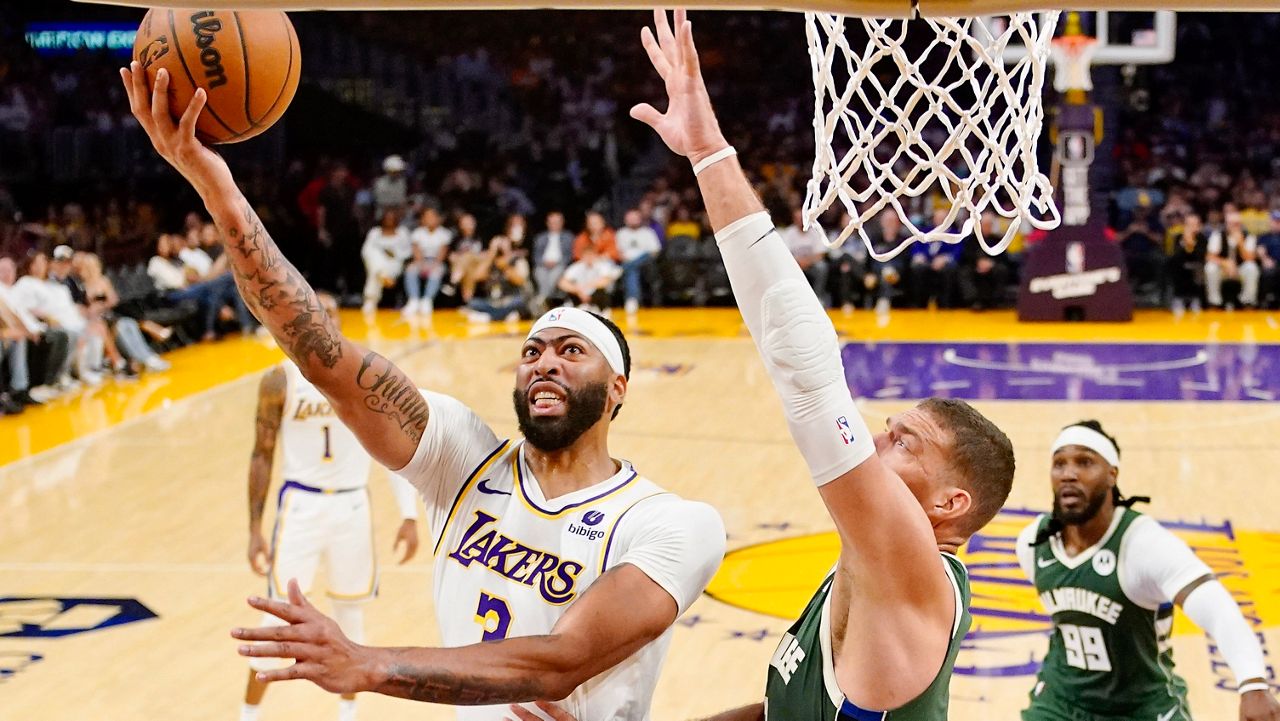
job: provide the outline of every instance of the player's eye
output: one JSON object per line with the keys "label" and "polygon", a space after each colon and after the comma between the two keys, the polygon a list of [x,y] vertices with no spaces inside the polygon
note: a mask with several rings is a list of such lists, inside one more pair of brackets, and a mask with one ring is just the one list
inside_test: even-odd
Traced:
{"label": "player's eye", "polygon": [[527,358],[536,357],[538,351],[536,347],[531,346],[525,348],[522,353],[522,357]]}
{"label": "player's eye", "polygon": [[576,343],[566,344],[564,352],[567,354],[570,353],[579,354],[583,352],[582,348]]}

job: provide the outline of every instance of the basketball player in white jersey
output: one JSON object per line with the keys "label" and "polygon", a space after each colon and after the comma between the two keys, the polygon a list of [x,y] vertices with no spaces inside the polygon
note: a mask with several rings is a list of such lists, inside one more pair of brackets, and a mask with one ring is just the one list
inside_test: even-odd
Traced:
{"label": "basketball player in white jersey", "polygon": [[343,337],[303,278],[281,254],[219,156],[196,140],[193,127],[207,97],[199,90],[177,125],[167,111],[168,74],[161,70],[152,89],[136,63],[121,72],[133,112],[159,152],[197,189],[219,228],[237,284],[249,307],[375,459],[404,476],[421,491],[431,520],[437,621],[446,648],[372,648],[356,644],[306,600],[295,580],[288,583],[288,601],[252,598],[249,604],[287,621],[291,625],[232,631],[237,639],[268,642],[239,648],[244,656],[296,658],[294,666],[259,673],[258,680],[308,679],[334,693],[373,691],[411,699],[474,707],[459,709],[460,719],[504,719],[508,703],[561,698],[568,710],[586,719],[645,720],[674,621],[700,594],[722,559],[725,537],[722,522],[713,508],[668,494],[608,451],[609,427],[627,395],[630,361],[623,333],[608,320],[577,309],[554,310],[537,321],[519,349],[513,399],[523,439],[500,440],[484,421],[457,399],[419,390],[395,364]]}
{"label": "basketball player in white jersey", "polygon": [[[296,578],[303,589],[308,588],[322,559],[326,565],[327,588],[336,621],[349,638],[363,640],[363,605],[375,595],[378,579],[373,541],[368,486],[371,459],[351,432],[339,421],[327,399],[303,377],[294,364],[285,362],[266,372],[259,386],[255,442],[249,470],[249,560],[252,570],[268,578],[268,596],[284,598],[288,579]],[[389,479],[402,519],[394,546],[405,545],[402,564],[411,559],[418,548],[416,492],[404,479],[391,475]],[[277,511],[269,549],[260,527],[277,445],[281,446],[283,483],[277,495]],[[252,659],[241,716],[242,721],[255,721],[266,686],[255,674],[276,666],[267,659]],[[339,721],[355,721],[355,694],[345,694],[339,704]],[[322,293],[317,296],[322,309],[338,324],[337,303],[330,295]],[[264,623],[279,623],[273,615],[265,614]]]}

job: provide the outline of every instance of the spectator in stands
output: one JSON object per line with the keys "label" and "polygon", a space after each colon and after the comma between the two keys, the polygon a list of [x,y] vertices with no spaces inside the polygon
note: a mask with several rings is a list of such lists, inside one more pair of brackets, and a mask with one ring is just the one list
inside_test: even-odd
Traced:
{"label": "spectator in stands", "polygon": [[489,264],[485,244],[477,235],[477,225],[475,217],[468,213],[463,213],[458,220],[458,232],[449,254],[449,261],[451,268],[451,283],[459,289],[463,303],[469,303],[474,297],[477,284],[487,277],[489,270]]}
{"label": "spectator in stands", "polygon": [[[163,233],[158,237],[156,254],[148,262],[147,273],[166,301],[174,304],[189,300],[197,302],[203,314],[203,340],[209,341],[217,337],[217,322],[222,308],[232,307],[238,316],[243,330],[252,329],[252,320],[239,295],[232,277],[229,272],[207,280],[202,277],[196,268],[185,265],[178,255],[187,244],[182,236]],[[189,257],[199,257],[188,252]]]}
{"label": "spectator in stands", "polygon": [[675,206],[671,221],[666,227],[666,238],[681,236],[689,237],[696,241],[701,239],[702,225],[695,218],[687,205],[681,204]]}
{"label": "spectator in stands", "polygon": [[624,217],[624,227],[616,232],[616,241],[622,261],[626,313],[630,315],[635,314],[639,306],[641,298],[642,274],[654,261],[661,250],[660,240],[652,228],[643,224],[643,219],[640,209],[628,210]]}
{"label": "spectator in stands", "polygon": [[1115,240],[1120,245],[1133,289],[1137,292],[1152,288],[1158,288],[1161,280],[1161,273],[1166,264],[1166,258],[1163,248],[1164,231],[1151,220],[1151,209],[1149,205],[1140,204],[1132,210],[1132,222],[1115,236]]}
{"label": "spectator in stands", "polygon": [[791,224],[782,228],[780,234],[788,249],[796,260],[806,278],[824,305],[830,305],[830,299],[827,291],[828,267],[826,260],[827,248],[825,235],[816,223],[810,226],[808,230],[803,229],[803,212],[799,207],[791,209]]}
{"label": "spectator in stands", "polygon": [[1205,283],[1208,302],[1211,307],[1220,308],[1224,302],[1223,288],[1225,281],[1233,281],[1239,285],[1239,303],[1245,307],[1255,307],[1257,303],[1260,272],[1256,258],[1257,238],[1244,230],[1239,211],[1233,207],[1224,208],[1223,218],[1224,228],[1220,231],[1215,230],[1209,237],[1207,245],[1205,271]]}
{"label": "spectator in stands", "polygon": [[[25,342],[28,338],[28,333],[14,314],[0,300],[0,367],[8,368],[9,372],[0,376],[0,416],[22,413],[26,406],[25,399],[30,397],[25,388],[19,388],[12,384],[15,374],[12,368],[26,369],[27,362]],[[21,370],[16,375],[21,378]]]}
{"label": "spectator in stands", "polygon": [[[915,243],[910,250],[911,284],[914,305],[923,308],[929,305],[930,300],[936,302],[937,307],[948,308],[954,306],[954,298],[963,248],[962,244],[935,241]],[[949,207],[936,207],[932,214],[931,227],[935,230],[939,229],[946,223]],[[953,232],[954,228],[946,227],[944,232]]]}
{"label": "spectator in stands", "polygon": [[320,190],[316,199],[317,236],[323,253],[328,253],[327,259],[337,271],[336,285],[340,286],[343,293],[348,296],[362,286],[358,279],[361,266],[359,236],[360,228],[355,212],[356,190],[345,165],[338,164],[330,171],[327,184]]}
{"label": "spectator in stands", "polygon": [[382,164],[383,174],[376,178],[373,184],[372,195],[376,216],[382,218],[386,211],[403,209],[408,204],[408,181],[405,173],[407,165],[401,156],[393,154],[385,158]]}
{"label": "spectator in stands", "polygon": [[509,322],[514,322],[527,312],[530,299],[529,286],[529,266],[526,258],[519,254],[512,240],[505,236],[495,236],[485,257],[485,279],[477,294],[467,306],[469,319],[475,322],[487,322],[503,319]]}
{"label": "spectator in stands", "polygon": [[[419,214],[418,225],[410,235],[412,259],[405,269],[404,282],[408,300],[404,309],[405,316],[417,313],[430,316],[433,311],[435,298],[443,282],[448,250],[453,237],[452,231],[443,226],[440,212],[433,207],[427,207]],[[425,294],[422,284],[426,280]]]}
{"label": "spectator in stands", "polygon": [[1280,307],[1280,209],[1270,211],[1270,229],[1257,239],[1257,254],[1261,272],[1260,277],[1259,298],[1260,304],[1270,308]]}
{"label": "spectator in stands", "polygon": [[574,236],[565,229],[565,221],[563,213],[554,210],[546,215],[546,230],[534,238],[531,261],[535,283],[535,304],[540,309],[545,308],[550,302],[550,298],[558,294],[558,283],[562,274],[572,260]]}
{"label": "spectator in stands", "polygon": [[134,375],[140,367],[155,371],[169,370],[170,364],[161,358],[147,342],[136,319],[116,313],[119,297],[111,280],[103,274],[100,259],[94,254],[86,253],[76,256],[79,261],[77,270],[87,295],[89,315],[101,320],[110,330],[113,338],[125,357],[114,361],[113,368],[118,375]]}
{"label": "spectator in stands", "polygon": [[14,303],[47,325],[61,329],[68,334],[71,352],[59,374],[59,386],[70,387],[70,373],[73,366],[80,380],[91,385],[101,384],[103,378],[93,368],[100,360],[87,340],[88,322],[83,310],[74,302],[68,287],[48,277],[49,265],[48,258],[42,253],[33,253],[25,257],[17,267],[18,280],[12,286],[11,293]]}
{"label": "spectator in stands", "polygon": [[[977,311],[1001,307],[1005,301],[1004,295],[1009,275],[1009,266],[1005,264],[1006,256],[994,257],[988,254],[976,243],[964,242],[962,250],[960,281],[961,296],[967,305]],[[981,231],[987,239],[992,240],[1004,237],[998,226],[998,217],[995,212],[987,211],[980,216]]]}
{"label": "spectator in stands", "polygon": [[621,261],[614,230],[608,226],[604,217],[600,212],[590,211],[586,215],[585,229],[579,234],[574,243],[573,252],[573,260],[581,260],[584,256],[585,249],[589,247],[595,251],[596,255],[607,259],[615,264]]}
{"label": "spectator in stands", "polygon": [[594,245],[588,244],[583,247],[583,254],[581,258],[568,266],[559,281],[559,289],[568,296],[570,302],[586,309],[598,312],[607,312],[611,306],[614,286],[621,273],[620,268],[610,259],[597,252]]}
{"label": "spectator in stands", "polygon": [[[863,279],[864,288],[868,291],[866,296],[869,303],[872,296],[876,296],[876,307],[878,312],[887,311],[891,305],[894,290],[903,280],[903,257],[899,255],[887,261],[871,259]],[[875,224],[868,228],[868,236],[876,253],[887,253],[895,250],[911,236],[893,208],[886,208],[879,215]]]}
{"label": "spectator in stands", "polygon": [[63,379],[64,369],[68,367],[73,346],[71,336],[63,329],[52,327],[36,318],[26,306],[22,298],[15,294],[13,287],[17,280],[17,265],[11,257],[0,257],[0,313],[16,319],[25,332],[23,336],[9,341],[10,347],[6,355],[9,374],[9,387],[17,399],[27,404],[45,402],[60,394],[59,384]]}
{"label": "spectator in stands", "polygon": [[1202,297],[1205,290],[1205,278],[1207,239],[1200,216],[1192,211],[1184,216],[1180,225],[1170,229],[1176,231],[1175,241],[1169,259],[1168,272],[1173,310],[1178,314],[1189,305],[1193,311],[1199,311]]}
{"label": "spectator in stands", "polygon": [[379,224],[369,230],[362,247],[361,252],[366,274],[363,292],[363,304],[362,309],[365,314],[372,314],[380,302],[385,288],[393,287],[402,275],[405,262],[412,254],[409,232],[400,225],[399,209],[389,208],[382,211]]}
{"label": "spectator in stands", "polygon": [[[857,235],[853,235],[838,246],[830,247],[828,254],[830,285],[832,289],[832,307],[839,307],[846,313],[852,312],[860,294],[868,256],[865,245]],[[845,227],[851,222],[851,216],[846,212],[842,212],[837,224],[831,225],[828,230],[828,245],[836,240]]]}

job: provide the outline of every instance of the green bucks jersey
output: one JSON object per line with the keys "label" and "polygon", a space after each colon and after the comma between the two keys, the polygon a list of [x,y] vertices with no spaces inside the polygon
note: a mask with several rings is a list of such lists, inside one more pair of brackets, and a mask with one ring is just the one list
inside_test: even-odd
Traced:
{"label": "green bucks jersey", "polygon": [[[1053,623],[1050,645],[1032,693],[1032,704],[1024,718],[1045,718],[1037,709],[1068,708],[1103,718],[1168,720],[1188,719],[1185,682],[1174,673],[1169,638],[1172,628],[1172,604],[1166,603],[1155,609],[1144,607],[1127,596],[1121,586],[1121,559],[1126,533],[1142,515],[1128,508],[1117,508],[1111,528],[1097,544],[1076,556],[1067,556],[1059,534],[1034,549],[1033,585]],[[1037,534],[1050,520],[1043,514],[1036,523]]]}
{"label": "green bucks jersey", "polygon": [[[968,611],[970,597],[967,570],[955,556],[943,553],[943,565],[955,596],[957,612],[945,662],[930,686],[916,698],[898,709],[887,711],[868,711],[857,706],[845,698],[836,683],[831,647],[830,597],[834,573],[827,577],[798,619],[784,635],[771,660],[767,679],[765,708],[766,718],[773,721],[946,721],[949,693],[948,686],[956,656],[971,621]],[[846,637],[843,643],[856,645],[858,638]]]}

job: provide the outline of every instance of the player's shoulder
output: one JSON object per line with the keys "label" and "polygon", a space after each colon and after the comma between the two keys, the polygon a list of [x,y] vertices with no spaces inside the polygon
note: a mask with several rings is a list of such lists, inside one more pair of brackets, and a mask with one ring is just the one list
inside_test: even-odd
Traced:
{"label": "player's shoulder", "polygon": [[649,481],[650,493],[641,494],[639,498],[630,503],[618,518],[618,524],[628,526],[634,532],[665,530],[673,532],[719,535],[724,536],[724,521],[717,509],[705,502],[684,498],[672,492],[664,490]]}

